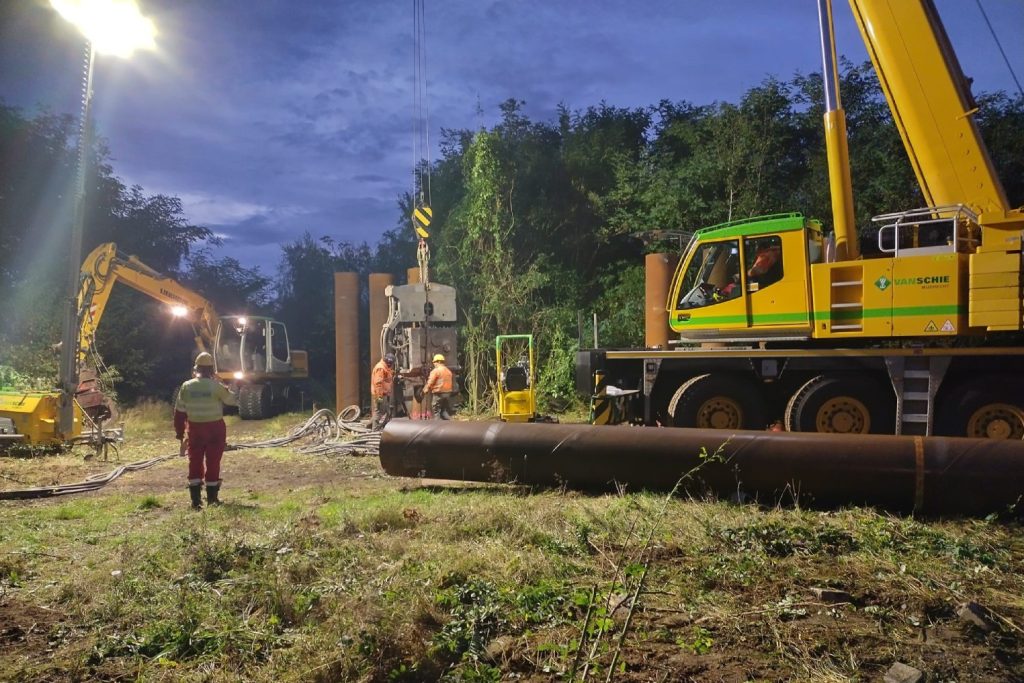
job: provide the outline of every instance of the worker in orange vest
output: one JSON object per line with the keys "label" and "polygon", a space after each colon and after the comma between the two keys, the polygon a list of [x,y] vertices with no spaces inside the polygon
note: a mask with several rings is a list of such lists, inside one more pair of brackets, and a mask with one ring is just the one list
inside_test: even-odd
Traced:
{"label": "worker in orange vest", "polygon": [[770,239],[762,239],[755,243],[756,248],[754,261],[747,274],[748,278],[759,283],[762,287],[773,283],[779,279],[781,275],[774,268],[779,261],[781,254],[781,245],[773,244]]}
{"label": "worker in orange vest", "polygon": [[433,359],[433,368],[423,389],[425,394],[430,394],[432,410],[434,419],[450,420],[451,416],[450,396],[453,390],[453,376],[451,371],[445,364],[445,358],[443,354],[434,354]]}
{"label": "worker in orange vest", "polygon": [[396,357],[392,354],[386,354],[373,368],[371,379],[372,412],[371,417],[371,429],[376,430],[383,429],[391,417],[392,395],[395,375],[394,366]]}

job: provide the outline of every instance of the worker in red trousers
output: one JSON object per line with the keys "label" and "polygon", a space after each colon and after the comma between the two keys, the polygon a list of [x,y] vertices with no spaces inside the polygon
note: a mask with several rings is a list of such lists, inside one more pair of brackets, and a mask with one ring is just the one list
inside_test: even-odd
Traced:
{"label": "worker in red trousers", "polygon": [[221,459],[226,446],[226,428],[223,418],[223,406],[237,406],[237,396],[214,378],[214,360],[211,354],[203,352],[196,357],[193,378],[183,383],[178,393],[174,415],[175,437],[182,442],[180,453],[183,457],[187,451],[189,462],[188,483],[192,508],[197,510],[202,508],[201,490],[205,479],[208,505],[219,505],[220,473]]}

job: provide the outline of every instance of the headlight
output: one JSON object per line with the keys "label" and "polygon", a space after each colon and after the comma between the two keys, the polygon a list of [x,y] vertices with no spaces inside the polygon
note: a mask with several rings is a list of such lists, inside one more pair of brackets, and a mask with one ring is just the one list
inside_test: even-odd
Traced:
{"label": "headlight", "polygon": [[247,324],[247,318],[245,317],[239,317],[238,320],[238,324],[244,328]]}
{"label": "headlight", "polygon": [[188,314],[188,310],[185,306],[178,305],[171,307],[171,312],[173,316],[178,317],[184,317]]}
{"label": "headlight", "polygon": [[237,371],[233,373],[233,375],[234,379],[238,380],[242,380],[244,377],[244,373],[240,371]]}

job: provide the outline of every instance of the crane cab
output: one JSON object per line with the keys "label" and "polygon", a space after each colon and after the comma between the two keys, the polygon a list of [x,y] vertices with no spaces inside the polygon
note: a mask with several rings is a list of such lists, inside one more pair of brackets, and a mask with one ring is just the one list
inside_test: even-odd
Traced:
{"label": "crane cab", "polygon": [[685,340],[696,341],[706,340],[727,341],[771,338],[784,339],[806,339],[812,335],[812,326],[808,264],[821,261],[823,257],[823,241],[820,223],[791,212],[708,227],[695,233],[674,276],[667,305],[671,327]]}

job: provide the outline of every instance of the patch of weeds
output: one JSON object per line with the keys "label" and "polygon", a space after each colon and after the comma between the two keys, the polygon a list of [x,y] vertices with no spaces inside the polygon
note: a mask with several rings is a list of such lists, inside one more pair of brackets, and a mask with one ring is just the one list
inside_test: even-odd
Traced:
{"label": "patch of weeds", "polygon": [[807,616],[808,612],[805,606],[800,605],[795,597],[791,595],[788,595],[770,607],[776,614],[779,619],[783,621],[791,620]]}
{"label": "patch of weeds", "polygon": [[195,573],[207,582],[218,581],[234,570],[253,569],[260,567],[265,561],[266,549],[253,547],[241,541],[218,540],[201,531],[195,530],[184,533],[182,540],[190,557],[189,565]]}
{"label": "patch of weeds", "polygon": [[86,517],[86,512],[81,506],[74,504],[70,504],[68,505],[63,505],[57,508],[54,513],[54,519],[64,521],[82,519]]}
{"label": "patch of weeds", "polygon": [[0,587],[8,586],[11,587],[20,587],[23,580],[27,573],[27,565],[23,557],[19,556],[0,557]]}
{"label": "patch of weeds", "polygon": [[532,626],[544,625],[551,626],[563,623],[574,616],[578,603],[573,596],[567,596],[565,588],[553,582],[547,581],[542,581],[535,585],[526,587],[516,594],[514,600],[516,617],[526,624]]}
{"label": "patch of weeds", "polygon": [[591,542],[591,537],[593,530],[591,526],[587,522],[579,521],[574,522],[574,533],[577,544],[583,553],[587,554],[591,554],[595,552]]}
{"label": "patch of weeds", "polygon": [[999,551],[969,538],[959,538],[953,537],[936,528],[930,527],[911,519],[892,518],[881,516],[872,516],[862,521],[859,528],[861,543],[864,548],[880,553],[894,553],[902,555],[914,554],[924,556],[943,555],[959,563],[969,562],[994,568],[999,562]]}
{"label": "patch of weeds", "polygon": [[397,667],[389,671],[387,675],[387,680],[394,683],[410,681],[417,681],[421,680],[418,664],[414,662],[410,664],[403,662]]}
{"label": "patch of weeds", "polygon": [[719,555],[711,556],[708,563],[700,565],[698,571],[698,576],[704,588],[708,589],[717,588],[748,587],[752,585],[759,579],[763,572],[764,560],[758,554],[745,554],[734,557]]}
{"label": "patch of weeds", "polygon": [[836,556],[856,551],[860,546],[852,534],[844,530],[829,525],[825,525],[815,530],[811,548],[812,552]]}
{"label": "patch of weeds", "polygon": [[481,579],[471,579],[440,591],[435,598],[436,604],[448,610],[451,618],[432,639],[433,648],[441,655],[456,660],[467,652],[476,657],[482,654],[486,646],[506,623],[503,617],[504,607],[499,590],[491,583]]}
{"label": "patch of weeds", "polygon": [[502,670],[484,663],[474,661],[465,663],[445,674],[440,680],[445,683],[498,683],[502,678]]}
{"label": "patch of weeds", "polygon": [[163,507],[161,503],[157,497],[153,495],[145,495],[138,504],[138,509],[143,510],[149,510]]}
{"label": "patch of weeds", "polygon": [[680,637],[676,640],[676,644],[682,648],[694,654],[701,655],[708,654],[711,650],[714,643],[714,640],[710,631],[700,626],[695,625],[688,637]]}
{"label": "patch of weeds", "polygon": [[535,547],[549,554],[560,556],[578,555],[578,548],[572,544],[564,541],[553,535],[543,532],[537,531],[530,535],[528,542]]}
{"label": "patch of weeds", "polygon": [[786,524],[774,520],[764,521],[757,520],[747,525],[710,530],[710,535],[731,550],[740,553],[759,552],[771,557],[786,557],[794,555],[826,554],[836,556],[856,550],[859,546],[853,535],[841,529],[828,525],[817,527],[800,524]]}
{"label": "patch of weeds", "polygon": [[377,533],[393,530],[413,528],[419,524],[422,518],[414,508],[381,507],[366,511],[365,516],[360,525],[364,529]]}
{"label": "patch of weeds", "polygon": [[110,657],[129,656],[139,656],[157,660],[184,661],[208,657],[228,656],[236,660],[262,661],[268,657],[272,648],[280,639],[271,632],[257,630],[253,622],[231,626],[220,624],[207,624],[196,610],[186,610],[170,617],[150,619],[139,629],[120,636],[114,636],[95,646],[90,657],[90,663],[97,664]]}

